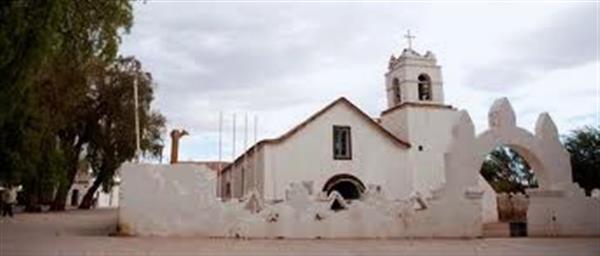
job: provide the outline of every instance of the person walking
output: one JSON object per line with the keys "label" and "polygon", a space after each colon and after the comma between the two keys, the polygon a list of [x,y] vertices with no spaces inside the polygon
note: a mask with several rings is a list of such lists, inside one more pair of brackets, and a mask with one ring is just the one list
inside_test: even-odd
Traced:
{"label": "person walking", "polygon": [[8,215],[9,217],[13,218],[14,216],[13,211],[13,207],[17,202],[17,193],[18,189],[16,186],[10,185],[3,191],[2,196],[2,215],[3,217]]}

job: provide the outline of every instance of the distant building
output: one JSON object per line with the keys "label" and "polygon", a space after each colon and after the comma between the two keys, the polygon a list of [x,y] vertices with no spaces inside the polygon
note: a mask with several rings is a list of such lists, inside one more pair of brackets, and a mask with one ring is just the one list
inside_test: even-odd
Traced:
{"label": "distant building", "polygon": [[[83,168],[80,168],[75,177],[73,184],[68,193],[66,205],[68,207],[78,207],[87,191],[92,185],[94,181],[94,177],[92,175],[92,170],[87,166]],[[94,195],[95,203],[94,207],[99,208],[112,207],[110,208],[118,207],[119,203],[119,192],[120,178],[115,176],[115,184],[108,193],[101,190],[103,188],[99,188]]]}

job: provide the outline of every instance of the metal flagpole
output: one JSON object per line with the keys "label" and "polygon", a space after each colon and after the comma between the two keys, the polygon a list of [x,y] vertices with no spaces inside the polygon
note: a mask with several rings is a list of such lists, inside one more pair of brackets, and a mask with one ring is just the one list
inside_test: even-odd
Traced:
{"label": "metal flagpole", "polygon": [[218,156],[219,166],[221,165],[222,155],[222,129],[223,115],[222,111],[219,112],[219,116],[218,135]]}
{"label": "metal flagpole", "polygon": [[235,160],[236,152],[236,115],[234,112],[233,117],[233,133],[232,154],[232,164]]}
{"label": "metal flagpole", "polygon": [[234,168],[236,152],[236,115],[234,112],[233,117],[233,133],[232,152],[232,159],[230,171],[230,175],[231,179],[230,184],[231,192],[230,196],[232,199],[235,195],[234,196],[235,187],[235,183]]}
{"label": "metal flagpole", "polygon": [[245,120],[244,133],[244,147],[243,151],[245,151],[247,148],[247,138],[248,132],[247,134],[248,126],[248,115],[246,112],[245,116]]}
{"label": "metal flagpole", "polygon": [[258,157],[257,153],[258,148],[257,141],[257,125],[258,119],[256,114],[254,117],[254,159],[253,181],[253,185],[254,189],[258,192],[258,190],[256,182],[256,177],[258,170]]}
{"label": "metal flagpole", "polygon": [[218,137],[218,165],[218,169],[216,177],[217,177],[217,194],[221,199],[222,195],[221,180],[222,180],[221,176],[222,164],[222,131],[223,115],[222,111],[219,111]]}
{"label": "metal flagpole", "polygon": [[244,147],[242,151],[243,157],[242,167],[241,176],[242,174],[241,181],[243,182],[242,187],[242,192],[241,196],[243,197],[245,193],[244,190],[246,190],[245,186],[246,180],[247,166],[247,157],[248,155],[246,151],[247,150],[248,134],[248,115],[249,114],[245,113],[244,122]]}

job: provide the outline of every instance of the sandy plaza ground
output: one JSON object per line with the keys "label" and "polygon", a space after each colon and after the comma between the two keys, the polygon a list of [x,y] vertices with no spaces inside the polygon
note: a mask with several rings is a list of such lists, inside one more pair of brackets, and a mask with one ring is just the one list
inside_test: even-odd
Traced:
{"label": "sandy plaza ground", "polygon": [[117,212],[113,209],[84,211],[73,210],[61,213],[27,214],[17,214],[14,219],[3,218],[0,225],[0,256],[23,255],[600,255],[600,238],[514,238],[510,239],[498,238],[474,239],[413,239],[391,240],[243,240],[176,237],[165,238],[161,237],[114,237],[107,235],[114,230]]}

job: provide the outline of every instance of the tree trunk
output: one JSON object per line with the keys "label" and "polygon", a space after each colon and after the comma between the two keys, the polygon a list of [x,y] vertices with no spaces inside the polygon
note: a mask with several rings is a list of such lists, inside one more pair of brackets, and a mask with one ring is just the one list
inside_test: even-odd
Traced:
{"label": "tree trunk", "polygon": [[95,193],[102,183],[102,179],[98,176],[94,181],[93,185],[88,189],[79,206],[79,209],[90,209],[93,205],[94,201],[93,198]]}
{"label": "tree trunk", "polygon": [[53,202],[50,209],[52,211],[64,211],[66,207],[67,199],[70,189],[73,184],[78,171],[80,167],[80,154],[82,150],[82,141],[83,141],[80,137],[79,140],[74,146],[70,147],[69,145],[74,145],[70,143],[72,143],[72,139],[64,139],[62,146],[66,152],[69,152],[68,159],[69,159],[68,166],[67,177],[66,181],[60,183],[58,188]]}
{"label": "tree trunk", "polygon": [[66,203],[68,194],[71,187],[74,182],[76,176],[79,169],[79,151],[81,150],[76,150],[76,153],[73,154],[70,159],[69,166],[67,174],[67,179],[59,184],[55,197],[50,209],[52,211],[64,211],[66,207]]}
{"label": "tree trunk", "polygon": [[70,172],[66,175],[68,176],[66,181],[60,183],[59,187],[58,187],[56,195],[50,209],[52,211],[64,211],[66,208],[66,203],[68,194],[71,187],[74,181],[74,177],[75,177],[77,171],[68,171]]}
{"label": "tree trunk", "polygon": [[42,209],[40,203],[39,191],[40,189],[38,185],[35,183],[40,183],[35,181],[30,181],[24,192],[25,193],[24,197],[25,201],[24,203],[26,212],[41,212]]}

